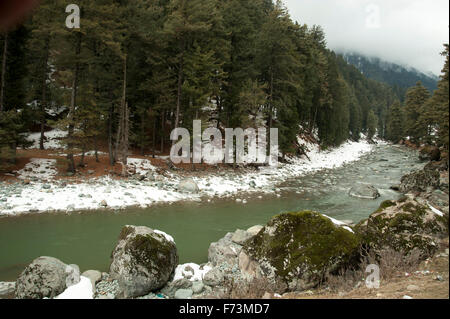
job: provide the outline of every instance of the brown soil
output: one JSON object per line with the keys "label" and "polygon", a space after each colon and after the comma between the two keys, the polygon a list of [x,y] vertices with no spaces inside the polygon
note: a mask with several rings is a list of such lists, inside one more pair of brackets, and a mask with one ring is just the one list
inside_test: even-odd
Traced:
{"label": "brown soil", "polygon": [[[449,259],[448,255],[444,257],[439,255],[420,264],[416,271],[410,274],[402,273],[396,274],[394,278],[388,281],[381,282],[379,289],[368,289],[365,285],[347,292],[335,293],[331,293],[324,291],[310,291],[305,293],[284,295],[283,298],[288,299],[402,299],[406,295],[416,299],[449,299]],[[410,285],[419,287],[419,290],[407,290]],[[421,271],[429,271],[429,273],[424,273]],[[436,279],[439,275],[441,280]]]}

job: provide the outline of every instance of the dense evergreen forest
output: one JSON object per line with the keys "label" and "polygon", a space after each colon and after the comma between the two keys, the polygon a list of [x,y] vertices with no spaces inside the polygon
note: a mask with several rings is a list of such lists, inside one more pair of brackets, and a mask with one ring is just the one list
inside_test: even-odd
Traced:
{"label": "dense evergreen forest", "polygon": [[[147,154],[163,151],[170,144],[169,136],[171,129],[181,126],[192,130],[192,120],[201,119],[207,124],[214,123],[218,128],[267,126],[279,128],[280,149],[283,154],[297,154],[297,134],[316,132],[324,148],[338,145],[349,139],[358,140],[363,132],[371,139],[375,134],[396,142],[408,135],[416,141],[438,135],[438,143],[448,146],[448,80],[448,46],[446,47],[447,65],[438,89],[433,96],[420,84],[408,91],[404,107],[400,103],[401,98],[389,85],[368,79],[356,68],[327,48],[326,36],[319,26],[309,26],[293,22],[282,3],[269,0],[116,0],[76,1],[81,9],[81,29],[66,28],[66,1],[49,0],[43,2],[28,20],[14,29],[2,32],[0,40],[1,64],[0,119],[0,143],[3,161],[14,156],[16,147],[27,147],[24,132],[42,131],[41,149],[45,130],[56,127],[67,132],[68,171],[75,171],[74,151],[98,150],[99,145],[107,145],[112,163],[125,159],[129,147]],[[58,118],[54,111],[62,106],[63,113]],[[447,122],[442,118],[445,111]]]}

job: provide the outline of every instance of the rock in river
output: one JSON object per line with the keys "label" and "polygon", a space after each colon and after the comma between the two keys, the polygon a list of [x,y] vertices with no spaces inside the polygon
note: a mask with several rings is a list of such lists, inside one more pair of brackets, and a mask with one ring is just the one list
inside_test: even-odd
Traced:
{"label": "rock in river", "polygon": [[165,286],[172,276],[178,263],[178,256],[176,246],[169,236],[159,231],[155,231],[147,227],[129,226],[125,226],[121,232],[118,243],[112,254],[112,262],[110,266],[110,274],[118,280],[123,296],[127,298],[142,296],[159,289]]}
{"label": "rock in river", "polygon": [[199,188],[197,184],[193,179],[189,178],[188,178],[181,181],[178,186],[178,191],[184,193],[197,193],[199,192]]}
{"label": "rock in river", "polygon": [[67,269],[67,265],[55,258],[51,257],[39,257],[33,261],[30,265],[26,267],[17,280],[15,294],[17,299],[35,299],[52,298],[57,296],[66,290],[66,279],[68,275]]}
{"label": "rock in river", "polygon": [[376,199],[380,197],[380,194],[378,190],[374,187],[370,185],[364,184],[357,184],[349,190],[349,195],[352,197],[364,199]]}

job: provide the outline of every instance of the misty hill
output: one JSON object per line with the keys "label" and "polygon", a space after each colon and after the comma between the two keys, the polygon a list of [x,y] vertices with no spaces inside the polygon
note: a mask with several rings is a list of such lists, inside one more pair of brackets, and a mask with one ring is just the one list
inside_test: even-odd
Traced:
{"label": "misty hill", "polygon": [[439,79],[435,74],[426,74],[412,67],[407,67],[381,60],[382,59],[364,56],[356,53],[344,53],[343,56],[346,61],[356,67],[367,77],[391,85],[399,96],[403,98],[407,89],[415,85],[419,80],[431,92],[437,89],[437,83]]}

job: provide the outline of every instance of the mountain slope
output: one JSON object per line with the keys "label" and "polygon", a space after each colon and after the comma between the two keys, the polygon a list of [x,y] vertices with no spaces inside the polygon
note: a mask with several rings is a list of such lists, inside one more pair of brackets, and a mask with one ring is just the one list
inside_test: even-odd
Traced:
{"label": "mountain slope", "polygon": [[367,77],[391,85],[399,96],[399,97],[403,98],[405,93],[408,88],[414,86],[419,80],[431,92],[437,89],[437,83],[439,79],[435,74],[426,74],[416,69],[399,65],[397,64],[384,61],[378,58],[367,57],[356,53],[341,53],[345,60],[356,67]]}

